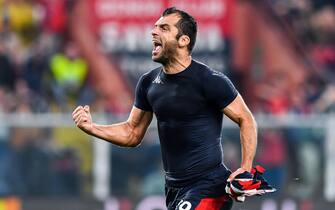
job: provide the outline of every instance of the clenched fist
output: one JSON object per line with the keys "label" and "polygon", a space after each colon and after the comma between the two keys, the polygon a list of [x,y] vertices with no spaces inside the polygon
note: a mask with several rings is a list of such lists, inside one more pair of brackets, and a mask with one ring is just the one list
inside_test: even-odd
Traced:
{"label": "clenched fist", "polygon": [[77,127],[87,133],[90,133],[93,127],[92,118],[90,113],[89,106],[85,105],[83,108],[83,106],[79,106],[73,111],[72,116],[73,119]]}

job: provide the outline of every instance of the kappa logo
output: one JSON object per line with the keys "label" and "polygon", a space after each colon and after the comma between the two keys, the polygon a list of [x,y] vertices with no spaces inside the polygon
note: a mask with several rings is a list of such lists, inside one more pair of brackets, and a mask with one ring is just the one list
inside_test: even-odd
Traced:
{"label": "kappa logo", "polygon": [[154,79],[155,80],[151,83],[160,84],[164,84],[161,79],[159,75]]}

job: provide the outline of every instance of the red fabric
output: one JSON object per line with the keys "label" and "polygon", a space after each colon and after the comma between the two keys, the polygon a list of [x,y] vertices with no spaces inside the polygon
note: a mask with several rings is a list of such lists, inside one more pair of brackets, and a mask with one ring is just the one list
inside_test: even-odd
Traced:
{"label": "red fabric", "polygon": [[255,169],[259,172],[263,174],[265,172],[265,168],[261,167],[263,166],[257,165],[256,165]]}
{"label": "red fabric", "polygon": [[253,182],[253,180],[249,180],[251,181],[238,181],[238,183],[244,187],[244,186],[248,186],[252,184]]}
{"label": "red fabric", "polygon": [[247,190],[258,189],[260,187],[261,183],[260,181],[259,181],[255,183],[252,182],[254,181],[246,181],[248,182],[239,181],[239,184],[243,186],[243,190]]}
{"label": "red fabric", "polygon": [[196,210],[220,210],[220,209],[228,199],[227,196],[221,196],[223,197],[213,198],[206,198],[202,199],[198,205],[195,209]]}

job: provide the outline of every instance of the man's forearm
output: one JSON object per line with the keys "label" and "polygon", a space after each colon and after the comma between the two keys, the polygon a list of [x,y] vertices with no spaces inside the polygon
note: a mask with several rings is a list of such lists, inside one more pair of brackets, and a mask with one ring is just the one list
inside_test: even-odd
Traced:
{"label": "man's forearm", "polygon": [[93,124],[91,129],[85,132],[88,134],[107,141],[116,145],[126,147],[133,147],[137,146],[140,142],[140,137],[135,134],[134,129],[127,123],[129,122],[123,122],[121,123],[109,125],[105,125]]}
{"label": "man's forearm", "polygon": [[240,133],[241,145],[242,155],[241,168],[250,171],[252,167],[254,157],[256,152],[257,144],[257,125],[253,117],[251,115],[251,117],[243,121],[240,125]]}

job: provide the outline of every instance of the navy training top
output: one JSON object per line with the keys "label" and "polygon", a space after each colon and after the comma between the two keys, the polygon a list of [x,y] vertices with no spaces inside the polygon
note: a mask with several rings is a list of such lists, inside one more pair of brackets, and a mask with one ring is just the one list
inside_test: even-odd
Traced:
{"label": "navy training top", "polygon": [[161,66],[145,74],[140,78],[136,88],[136,92],[134,106],[142,110],[153,112],[156,116],[161,147],[166,183],[172,186],[182,185],[187,182],[203,175],[209,170],[213,169],[223,164],[223,153],[221,143],[221,133],[223,113],[222,109],[232,102],[239,94],[231,82],[223,73],[212,70],[206,65],[194,60],[191,63],[185,70],[175,74],[165,74]]}

